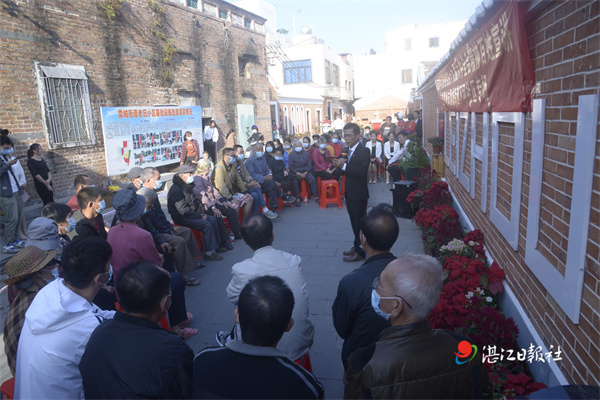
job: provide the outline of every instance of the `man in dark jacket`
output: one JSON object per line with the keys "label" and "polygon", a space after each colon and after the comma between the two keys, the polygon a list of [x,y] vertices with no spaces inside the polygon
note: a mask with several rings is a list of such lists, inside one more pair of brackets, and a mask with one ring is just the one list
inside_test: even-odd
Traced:
{"label": "man in dark jacket", "polygon": [[82,357],[79,367],[83,380],[85,398],[190,398],[192,390],[192,374],[193,352],[180,336],[163,329],[159,324],[171,304],[170,275],[163,269],[149,262],[138,262],[122,268],[116,280],[116,286],[123,312],[117,312],[114,318],[99,325],[92,334]]}
{"label": "man in dark jacket", "polygon": [[346,141],[347,148],[343,150],[342,157],[333,160],[333,165],[339,168],[344,172],[346,177],[345,188],[345,194],[346,204],[354,236],[354,246],[349,250],[343,252],[345,262],[350,262],[364,260],[365,256],[365,252],[360,246],[361,244],[359,235],[361,218],[365,215],[369,196],[367,178],[370,161],[370,151],[359,143],[360,137],[360,130],[359,126],[353,123],[347,123],[344,128],[344,137]]}
{"label": "man in dark jacket", "polygon": [[168,195],[168,210],[172,218],[174,223],[198,230],[203,232],[205,251],[205,259],[211,261],[219,261],[224,258],[215,253],[215,250],[220,253],[228,250],[224,247],[217,247],[219,243],[218,223],[216,217],[207,215],[204,211],[201,201],[194,196],[193,191],[194,184],[193,179],[195,168],[186,165],[182,165],[177,168],[177,173],[173,179],[173,184],[169,190]]}
{"label": "man in dark jacket", "polygon": [[332,307],[333,322],[338,334],[344,341],[342,352],[342,361],[345,369],[348,358],[355,350],[375,343],[384,329],[390,327],[390,323],[377,315],[371,305],[372,283],[376,277],[378,277],[388,264],[396,258],[390,251],[399,234],[399,227],[391,206],[383,203],[378,205],[361,220],[361,244],[366,253],[367,258],[362,266],[345,276],[339,283],[337,295]]}
{"label": "man in dark jacket", "polygon": [[390,321],[392,326],[382,332],[378,342],[358,350],[349,357],[346,374],[345,398],[482,398],[482,388],[487,387],[487,374],[481,363],[481,357],[475,357],[468,362],[458,363],[455,354],[461,341],[469,341],[468,337],[443,330],[432,329],[427,318],[439,299],[443,282],[442,266],[434,257],[423,255],[406,255],[391,262],[373,283],[371,307],[383,318]]}
{"label": "man in dark jacket", "polygon": [[193,398],[264,399],[322,399],[324,394],[323,387],[312,374],[290,359],[280,350],[276,348],[283,335],[291,329],[294,323],[292,312],[294,305],[294,294],[282,279],[278,277],[266,275],[253,278],[244,287],[240,293],[237,308],[234,313],[235,317],[241,328],[241,341],[233,340],[227,343],[225,347],[204,349],[194,358]]}
{"label": "man in dark jacket", "polygon": [[312,197],[318,202],[318,196],[317,183],[315,178],[311,171],[312,171],[312,163],[309,154],[309,152],[304,150],[301,141],[295,141],[293,145],[294,149],[289,155],[289,165],[290,171],[303,179],[305,179],[310,187]]}
{"label": "man in dark jacket", "polygon": [[297,179],[293,179],[288,168],[283,160],[283,153],[284,151],[281,147],[274,150],[274,156],[268,159],[267,163],[272,172],[275,183],[286,193],[291,190],[293,195],[296,199],[294,204],[297,206],[301,206],[299,181]]}
{"label": "man in dark jacket", "polygon": [[131,168],[127,175],[127,176],[130,180],[131,181],[126,184],[121,188],[128,189],[133,191],[137,191],[142,185],[141,174],[143,170],[143,168],[139,167],[134,167],[132,168]]}
{"label": "man in dark jacket", "polygon": [[106,204],[102,197],[100,188],[95,187],[85,187],[78,192],[77,197],[77,201],[80,209],[74,212],[72,216],[76,222],[75,229],[67,235],[72,240],[78,236],[98,236],[106,240],[108,229],[105,225],[101,212],[106,208]]}

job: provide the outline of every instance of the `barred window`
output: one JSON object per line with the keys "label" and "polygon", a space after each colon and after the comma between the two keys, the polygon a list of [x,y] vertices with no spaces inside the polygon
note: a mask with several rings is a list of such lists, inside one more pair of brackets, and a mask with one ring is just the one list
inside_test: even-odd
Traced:
{"label": "barred window", "polygon": [[53,148],[71,147],[84,145],[95,144],[95,138],[92,131],[92,121],[90,100],[87,79],[84,67],[58,64],[44,65],[36,63],[36,70],[39,84],[38,88],[42,102],[42,106],[49,146]]}
{"label": "barred window", "polygon": [[223,19],[227,19],[228,18],[228,14],[226,10],[219,9],[219,18]]}
{"label": "barred window", "polygon": [[187,5],[188,7],[198,9],[198,0],[187,0]]}
{"label": "barred window", "polygon": [[244,19],[244,26],[247,28],[251,28],[251,20],[249,19]]}
{"label": "barred window", "polygon": [[311,60],[303,60],[299,61],[283,62],[285,83],[287,84],[294,83],[312,82],[311,67]]}

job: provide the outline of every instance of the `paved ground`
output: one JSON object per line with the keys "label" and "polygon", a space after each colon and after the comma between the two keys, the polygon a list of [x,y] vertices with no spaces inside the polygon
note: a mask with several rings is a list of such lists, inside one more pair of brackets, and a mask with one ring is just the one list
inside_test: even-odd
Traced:
{"label": "paved ground", "polygon": [[[325,386],[326,398],[343,398],[343,369],[340,357],[343,342],[336,334],[331,318],[331,306],[335,297],[339,280],[347,273],[360,266],[360,263],[343,263],[342,252],[352,247],[353,237],[345,207],[339,209],[332,204],[324,211],[313,200],[299,208],[287,208],[279,214],[284,218],[274,222],[274,248],[294,253],[302,257],[302,264],[309,294],[311,314],[315,325],[315,339],[310,354],[314,373]],[[233,306],[228,302],[225,289],[231,278],[231,265],[251,256],[253,252],[241,241],[234,243],[234,250],[224,254],[224,261],[207,263],[209,267],[190,273],[202,281],[202,285],[186,288],[187,308],[195,317],[190,326],[199,330],[197,335],[186,340],[195,352],[216,344],[214,337],[217,330],[230,330],[233,324]],[[392,251],[396,255],[408,253],[423,253],[423,247],[420,231],[411,220],[399,219],[400,235]],[[370,204],[374,205],[381,202],[391,202],[390,186],[380,183],[369,186],[371,195]],[[0,296],[0,325],[4,322],[7,305],[6,292]],[[5,363],[5,357],[0,357],[0,382],[8,378],[9,373]],[[31,210],[31,217],[35,217],[35,210]],[[166,197],[160,200],[166,206]]]}

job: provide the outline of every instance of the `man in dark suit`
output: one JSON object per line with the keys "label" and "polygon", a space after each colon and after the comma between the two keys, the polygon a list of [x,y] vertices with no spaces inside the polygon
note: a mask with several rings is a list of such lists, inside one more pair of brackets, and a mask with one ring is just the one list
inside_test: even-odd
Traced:
{"label": "man in dark suit", "polygon": [[416,126],[415,135],[417,139],[421,144],[423,141],[423,125],[421,117],[421,110],[418,110],[414,112],[414,113],[416,117]]}
{"label": "man in dark suit", "polygon": [[349,250],[344,252],[344,261],[349,262],[365,260],[365,251],[361,248],[360,233],[360,223],[361,219],[366,213],[367,204],[369,196],[367,180],[368,171],[370,160],[370,151],[360,144],[361,135],[359,126],[353,123],[349,123],[344,126],[343,133],[347,148],[347,159],[343,157],[339,158],[333,160],[333,164],[344,172],[346,176],[345,189],[345,194],[346,204],[354,236],[354,246]]}

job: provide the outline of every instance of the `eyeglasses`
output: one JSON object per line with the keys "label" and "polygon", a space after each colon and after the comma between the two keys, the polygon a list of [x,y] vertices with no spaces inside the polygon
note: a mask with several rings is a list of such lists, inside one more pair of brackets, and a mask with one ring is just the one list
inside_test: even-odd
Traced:
{"label": "eyeglasses", "polygon": [[[388,299],[398,298],[405,302],[408,307],[412,309],[412,306],[402,297],[396,294],[390,293],[381,289],[380,284],[380,277],[376,277],[373,282],[372,287],[373,290],[378,290],[382,292],[391,296],[393,297],[388,297]],[[384,299],[386,298],[384,297],[380,297]]]}

